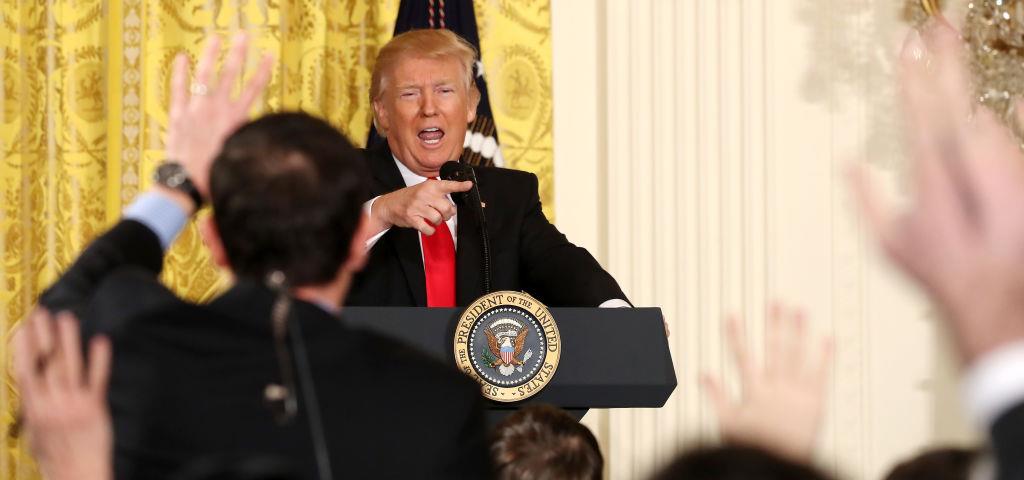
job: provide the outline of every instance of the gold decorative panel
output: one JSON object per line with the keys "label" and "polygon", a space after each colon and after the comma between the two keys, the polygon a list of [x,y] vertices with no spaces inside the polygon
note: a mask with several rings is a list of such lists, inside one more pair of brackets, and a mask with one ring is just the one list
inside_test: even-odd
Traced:
{"label": "gold decorative panel", "polygon": [[498,126],[503,155],[509,167],[533,172],[539,177],[541,198],[546,216],[553,220],[553,155],[551,75],[550,9],[548,0],[475,0],[474,4],[480,36],[483,61],[495,119]]}

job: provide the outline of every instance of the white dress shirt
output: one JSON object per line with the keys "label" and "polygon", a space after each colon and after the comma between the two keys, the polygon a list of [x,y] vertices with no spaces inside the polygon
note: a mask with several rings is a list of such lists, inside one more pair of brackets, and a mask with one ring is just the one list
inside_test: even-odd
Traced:
{"label": "white dress shirt", "polygon": [[[427,180],[427,178],[414,173],[393,155],[394,161],[407,187],[415,186]],[[599,307],[604,308],[628,308],[632,306],[623,299],[610,299],[600,304]],[[457,249],[457,214],[446,221]],[[366,249],[370,250],[384,234],[391,230],[388,228],[370,238],[366,242]],[[364,203],[364,213],[369,216],[373,203],[380,197],[378,196]],[[417,236],[420,240],[421,260],[423,255],[422,242],[422,236]],[[448,200],[452,203],[452,198],[448,194]]]}
{"label": "white dress shirt", "polygon": [[970,418],[980,427],[989,430],[998,418],[1016,405],[1024,401],[1024,341],[1018,341],[1006,345],[984,355],[975,361],[966,373],[963,384],[966,409]]}

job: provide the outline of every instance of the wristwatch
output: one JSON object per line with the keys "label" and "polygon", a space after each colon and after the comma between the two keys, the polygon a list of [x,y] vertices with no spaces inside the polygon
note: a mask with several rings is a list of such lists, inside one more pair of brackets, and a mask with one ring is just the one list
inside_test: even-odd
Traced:
{"label": "wristwatch", "polygon": [[194,203],[197,210],[203,206],[204,201],[198,190],[181,164],[172,160],[167,160],[158,167],[154,174],[154,181],[158,184],[171,189],[180,191],[188,195]]}

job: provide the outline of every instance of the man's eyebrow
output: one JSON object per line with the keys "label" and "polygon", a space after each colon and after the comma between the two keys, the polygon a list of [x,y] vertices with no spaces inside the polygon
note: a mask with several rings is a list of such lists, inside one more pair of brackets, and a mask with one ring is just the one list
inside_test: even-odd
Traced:
{"label": "man's eyebrow", "polygon": [[[398,84],[395,88],[399,90],[419,89],[423,87],[419,83],[409,82],[402,84]],[[432,87],[436,87],[449,85],[453,85],[457,82],[454,79],[444,78],[436,81],[432,83]]]}

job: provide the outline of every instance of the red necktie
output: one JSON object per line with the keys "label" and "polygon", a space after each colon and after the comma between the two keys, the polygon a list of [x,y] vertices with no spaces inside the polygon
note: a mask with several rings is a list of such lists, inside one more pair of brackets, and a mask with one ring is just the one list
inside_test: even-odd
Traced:
{"label": "red necktie", "polygon": [[420,234],[423,251],[424,269],[426,283],[427,307],[456,307],[455,282],[455,247],[452,235],[446,222],[442,221],[435,229],[435,233],[431,235]]}

